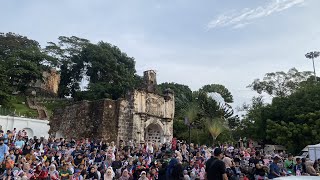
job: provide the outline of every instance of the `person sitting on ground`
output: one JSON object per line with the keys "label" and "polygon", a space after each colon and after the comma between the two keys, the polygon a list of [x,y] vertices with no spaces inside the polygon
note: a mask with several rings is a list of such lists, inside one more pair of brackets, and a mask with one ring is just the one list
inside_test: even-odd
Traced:
{"label": "person sitting on ground", "polygon": [[314,163],[311,161],[306,161],[305,166],[306,164],[306,173],[310,175],[311,176],[318,176],[318,175],[314,167],[313,166]]}
{"label": "person sitting on ground", "polygon": [[272,163],[271,162],[270,168],[270,172],[268,176],[269,179],[272,179],[283,176],[286,174],[282,172],[281,171],[281,170],[278,165],[280,158],[277,156],[275,156]]}
{"label": "person sitting on ground", "polygon": [[297,176],[300,176],[304,173],[303,170],[301,158],[296,158],[296,164],[294,166],[293,170],[293,174]]}
{"label": "person sitting on ground", "polygon": [[285,160],[284,164],[286,171],[291,172],[293,171],[293,166],[294,168],[295,163],[293,159],[293,155],[291,153],[290,155],[289,153],[288,158],[289,159]]}

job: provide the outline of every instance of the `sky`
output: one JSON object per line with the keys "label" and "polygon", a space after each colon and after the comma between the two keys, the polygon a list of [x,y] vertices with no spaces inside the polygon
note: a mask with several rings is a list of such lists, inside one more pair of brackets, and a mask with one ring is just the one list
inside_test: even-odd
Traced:
{"label": "sky", "polygon": [[[305,58],[304,54],[310,51],[319,50],[320,45],[319,0],[187,0],[57,0],[53,1],[43,0],[0,0],[0,32],[15,32],[36,40],[44,47],[48,41],[57,41],[58,36],[76,36],[88,39],[92,42],[105,41],[117,46],[136,60],[136,68],[139,75],[145,70],[154,69],[157,73],[158,83],[167,82],[173,82],[188,85],[192,90],[196,90],[207,84],[222,84],[230,90],[234,97],[234,107],[239,106],[244,103],[250,103],[250,99],[257,94],[245,87],[258,78],[263,78],[264,74],[269,72],[286,71],[295,66],[298,70],[312,70],[312,63]],[[320,63],[316,62],[316,71],[320,71]]]}

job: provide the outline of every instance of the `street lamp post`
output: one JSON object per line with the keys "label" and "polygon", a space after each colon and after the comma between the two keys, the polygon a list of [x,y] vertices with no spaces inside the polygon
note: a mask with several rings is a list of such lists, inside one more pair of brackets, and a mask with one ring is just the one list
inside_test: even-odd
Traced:
{"label": "street lamp post", "polygon": [[305,53],[305,57],[309,59],[312,59],[313,64],[314,76],[314,80],[317,81],[316,73],[315,68],[314,58],[315,58],[319,57],[320,53],[320,52],[316,51],[312,51],[314,52],[310,52],[306,54]]}
{"label": "street lamp post", "polygon": [[190,163],[191,159],[191,123],[188,118],[189,117],[185,117],[185,125],[187,125],[189,129],[189,144],[188,142],[189,146],[189,165],[191,162]]}

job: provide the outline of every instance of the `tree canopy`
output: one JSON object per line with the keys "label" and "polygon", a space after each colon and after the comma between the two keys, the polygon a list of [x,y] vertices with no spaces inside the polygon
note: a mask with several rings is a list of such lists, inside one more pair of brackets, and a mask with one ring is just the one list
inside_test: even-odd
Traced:
{"label": "tree canopy", "polygon": [[44,63],[50,61],[47,56],[42,50],[38,42],[30,39],[24,36],[19,35],[14,33],[0,33],[0,78],[1,82],[0,91],[0,103],[5,106],[10,105],[8,104],[11,94],[14,92],[23,92],[30,86],[38,80],[42,80],[42,72],[50,68]]}
{"label": "tree canopy", "polygon": [[275,97],[281,96],[279,97],[287,96],[294,92],[299,86],[301,82],[305,81],[311,76],[312,72],[308,71],[299,72],[296,68],[292,68],[286,73],[282,71],[267,73],[263,79],[264,80],[256,79],[255,79],[253,83],[248,86],[248,87],[257,92],[260,94],[263,92]]}
{"label": "tree canopy", "polygon": [[[61,77],[61,81],[59,87],[59,97],[71,96],[78,100],[88,99],[91,100],[105,98],[109,98],[116,99],[123,96],[125,92],[133,88],[135,88],[140,81],[140,77],[136,76],[135,63],[133,58],[129,57],[117,47],[108,43],[102,41],[95,44],[92,43],[88,40],[73,36],[69,37],[62,36],[58,38],[59,43],[48,42],[50,43],[46,48],[46,52],[56,61],[53,61],[55,66],[60,67]],[[80,86],[83,79],[88,80],[88,86],[85,91],[80,91]]]}
{"label": "tree canopy", "polygon": [[[270,104],[264,103],[262,96],[256,97],[252,99],[252,104],[245,107],[247,112],[238,127],[239,132],[242,136],[250,137],[260,142],[278,144],[286,146],[290,152],[297,153],[307,145],[319,143],[319,139],[318,135],[320,131],[318,126],[320,122],[319,119],[320,103],[320,84],[314,82],[309,72],[300,72],[295,69],[291,69],[288,73],[267,73],[273,77],[279,77],[277,81],[272,81],[272,83],[263,82],[262,90],[267,92],[271,95],[275,95]],[[265,84],[269,84],[270,89],[269,90]]]}

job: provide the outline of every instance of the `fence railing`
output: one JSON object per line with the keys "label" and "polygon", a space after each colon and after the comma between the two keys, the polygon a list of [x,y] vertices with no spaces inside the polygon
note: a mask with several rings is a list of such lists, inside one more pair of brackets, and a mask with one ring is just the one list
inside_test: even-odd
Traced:
{"label": "fence railing", "polygon": [[42,103],[44,102],[48,102],[63,101],[72,102],[73,100],[73,98],[53,98],[39,97],[35,97],[34,99],[38,102]]}
{"label": "fence railing", "polygon": [[0,107],[0,115],[5,116],[10,116],[23,117],[32,118],[36,118],[36,117],[32,115],[19,112],[15,109],[11,109]]}

